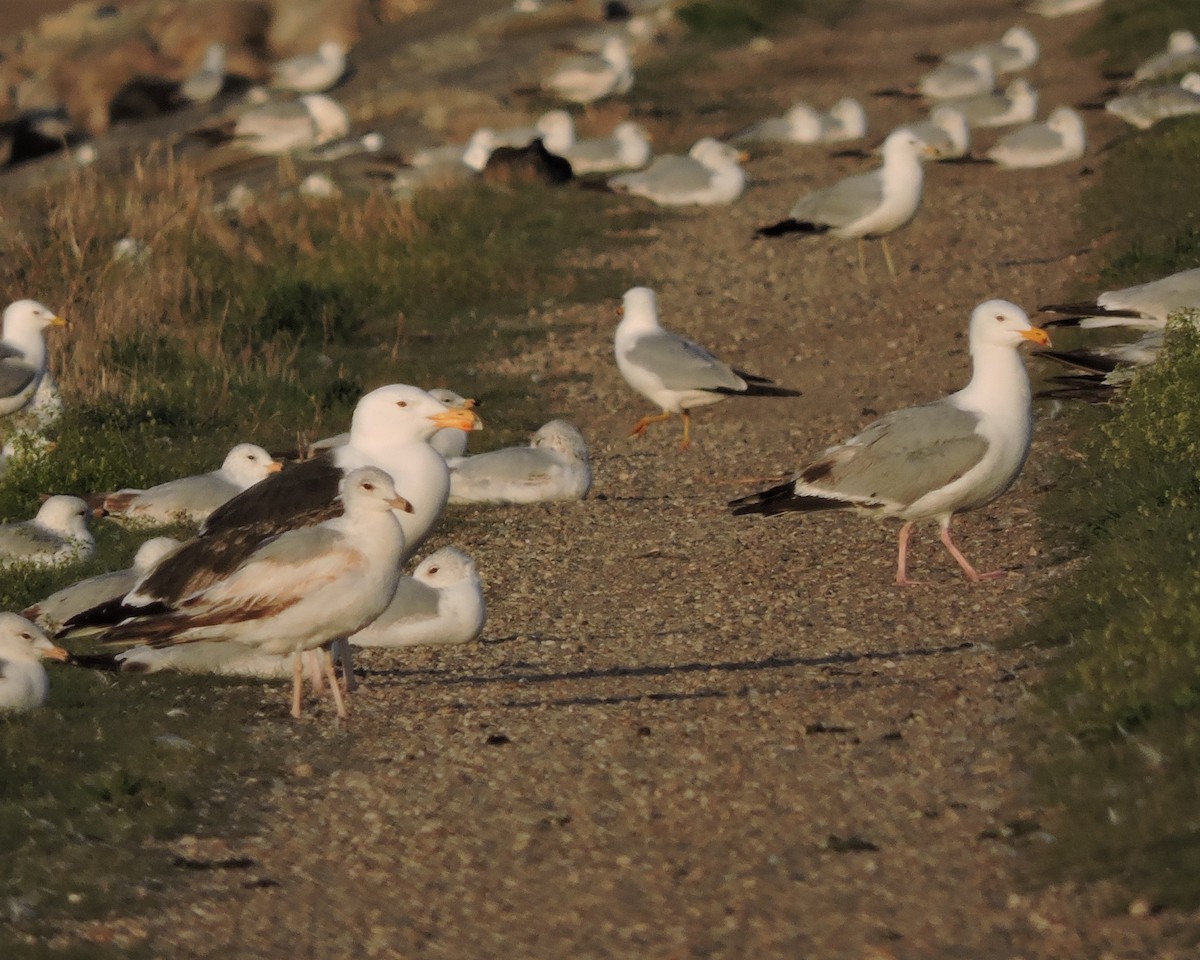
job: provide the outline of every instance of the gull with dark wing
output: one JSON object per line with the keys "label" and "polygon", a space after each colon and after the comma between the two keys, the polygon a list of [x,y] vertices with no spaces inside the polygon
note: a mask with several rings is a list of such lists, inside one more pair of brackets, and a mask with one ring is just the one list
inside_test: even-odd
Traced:
{"label": "gull with dark wing", "polygon": [[662,327],[659,321],[655,293],[647,287],[635,287],[624,293],[623,317],[615,332],[615,355],[619,370],[629,384],[663,411],[660,415],[644,415],[632,429],[630,436],[642,436],[650,424],[668,420],[672,414],[679,414],[683,421],[682,450],[690,446],[691,409],[720,402],[732,396],[761,396],[780,397],[799,396],[800,392],[777,386],[770,380],[728,366],[703,347]]}
{"label": "gull with dark wing", "polygon": [[30,403],[47,372],[47,352],[43,332],[48,326],[64,326],[67,322],[39,302],[26,299],[11,303],[3,312],[3,335],[0,341],[0,416],[13,414]]}
{"label": "gull with dark wing", "polygon": [[950,525],[954,514],[983,506],[1001,495],[1016,480],[1029,451],[1032,433],[1030,383],[1017,348],[1026,341],[1049,345],[1047,334],[1031,325],[1024,310],[1004,300],[989,300],[974,308],[968,332],[973,374],[967,387],[939,401],[890,413],[841,444],[827,449],[800,471],[793,480],[729,503],[736,515],[851,509],[866,516],[899,518],[904,521],[900,531],[895,583],[907,586],[907,548],[914,523],[936,519],[941,529],[942,542],[970,581],[1004,576],[1002,571],[979,574],[951,540]]}

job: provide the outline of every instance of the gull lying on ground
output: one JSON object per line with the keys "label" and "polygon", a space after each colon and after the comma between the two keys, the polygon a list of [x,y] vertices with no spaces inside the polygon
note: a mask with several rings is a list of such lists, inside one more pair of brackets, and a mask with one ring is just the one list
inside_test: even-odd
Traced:
{"label": "gull lying on ground", "polygon": [[564,150],[553,150],[547,143],[547,148],[568,160],[575,176],[640,169],[648,163],[651,155],[651,144],[643,127],[633,121],[623,121],[617,125],[609,136],[577,140]]}
{"label": "gull lying on ground", "polygon": [[1192,268],[1149,282],[1116,290],[1103,292],[1093,301],[1041,305],[1038,311],[1064,314],[1068,316],[1048,321],[1045,326],[1077,326],[1084,329],[1119,326],[1148,330],[1164,328],[1171,313],[1184,309],[1200,307],[1200,268]]}
{"label": "gull lying on ground", "polygon": [[607,96],[627,93],[632,88],[633,78],[632,62],[625,39],[612,35],[605,42],[599,56],[587,55],[572,58],[561,64],[543,80],[541,86],[547,92],[566,100],[586,106]]}
{"label": "gull lying on ground", "polygon": [[349,116],[343,107],[327,96],[312,93],[293,101],[268,102],[243,111],[234,122],[214,129],[198,130],[198,135],[219,141],[230,140],[235,145],[257,154],[270,155],[309,150],[328,142],[347,136],[349,132]]}
{"label": "gull lying on ground", "polygon": [[590,489],[592,478],[586,442],[577,428],[564,420],[551,420],[535,433],[529,445],[502,449],[467,457],[452,458],[448,462],[451,472],[450,503],[525,503],[583,499]]}
{"label": "gull lying on ground", "polygon": [[1200,45],[1193,33],[1187,30],[1175,30],[1169,36],[1167,46],[1165,50],[1151,56],[1135,69],[1133,77],[1136,82],[1158,79],[1200,69]]}
{"label": "gull lying on ground", "polygon": [[223,43],[213,42],[207,48],[202,62],[198,70],[185,79],[180,86],[179,93],[186,100],[193,103],[209,103],[220,93],[224,86],[226,75],[226,49]]}
{"label": "gull lying on ground", "polygon": [[282,465],[260,446],[245,442],[232,448],[226,456],[220,468],[203,474],[176,479],[147,489],[123,489],[104,497],[103,508],[107,513],[129,519],[165,523],[181,520],[201,523],[217,508],[255,483],[280,470]]}
{"label": "gull lying on ground", "polygon": [[280,61],[273,65],[271,72],[271,87],[306,94],[319,94],[333,88],[346,72],[346,49],[340,41],[326,40],[320,44],[314,53],[297,55]]}
{"label": "gull lying on ground", "polygon": [[895,582],[909,585],[906,560],[909,540],[914,523],[931,519],[939,522],[942,542],[971,581],[1004,576],[1003,571],[979,574],[951,540],[950,525],[954,514],[986,505],[1006,491],[1019,474],[1029,451],[1032,433],[1031,398],[1028,378],[1017,348],[1026,340],[1048,346],[1047,334],[1031,326],[1024,311],[1007,301],[991,300],[975,307],[968,332],[973,371],[970,383],[960,391],[934,403],[903,409],[880,419],[844,443],[826,450],[787,483],[730,502],[735,515],[849,508],[868,516],[902,518]]}
{"label": "gull lying on ground", "polygon": [[972,128],[993,128],[1032,121],[1037,114],[1038,94],[1023,78],[1011,82],[1002,93],[989,93],[963,98],[946,99],[943,103],[960,111]]}
{"label": "gull lying on ground", "polygon": [[156,537],[147,540],[139,547],[129,568],[101,574],[65,587],[22,611],[22,615],[45,629],[54,632],[61,628],[68,619],[99,604],[122,597],[130,591],[140,579],[164,557],[180,545],[179,541],[170,537]]}
{"label": "gull lying on ground", "polygon": [[995,85],[995,76],[990,58],[986,54],[976,53],[964,62],[944,63],[922,77],[917,86],[919,93],[930,99],[936,100],[969,97],[992,92]]}
{"label": "gull lying on ground", "polygon": [[745,186],[745,173],[739,163],[745,156],[733,147],[707,137],[696,142],[686,156],[664,155],[657,157],[645,170],[621,174],[608,180],[609,187],[615,191],[641,196],[665,206],[692,205],[721,205],[731,203],[741,195]]}
{"label": "gull lying on ground", "polygon": [[370,624],[348,639],[352,645],[362,647],[402,647],[420,645],[445,645],[471,642],[479,637],[485,623],[486,609],[482,583],[471,558],[455,547],[444,547],[423,560],[411,577],[402,577],[388,607]]}
{"label": "gull lying on ground", "polygon": [[[312,526],[296,527],[264,542],[237,563],[226,566],[206,584],[179,597],[169,607],[105,628],[96,639],[104,644],[145,643],[153,649],[199,642],[235,644],[249,653],[293,656],[292,716],[301,715],[303,654],[355,633],[385,610],[398,584],[406,539],[392,511],[410,509],[406,501],[397,494],[389,474],[373,466],[349,471],[338,486],[343,513]],[[347,716],[330,661],[325,661],[339,717]],[[136,587],[129,599],[136,598],[142,587]]]}
{"label": "gull lying on ground", "polygon": [[19,300],[9,305],[3,312],[3,335],[0,341],[0,417],[16,413],[30,403],[46,375],[48,358],[43,332],[47,327],[67,325],[65,321],[44,305],[32,300]]}
{"label": "gull lying on ground", "polygon": [[1039,14],[1048,18],[1053,18],[1093,9],[1103,4],[1104,0],[1032,0],[1025,6],[1029,12]]}
{"label": "gull lying on ground", "polygon": [[49,687],[47,674],[40,661],[44,658],[65,661],[69,656],[66,650],[54,645],[39,627],[13,613],[0,613],[0,712],[21,712],[37,708],[45,702]]}
{"label": "gull lying on ground", "polygon": [[1163,119],[1200,113],[1200,73],[1193,72],[1184,76],[1178,84],[1171,84],[1142,89],[1110,100],[1105,104],[1105,110],[1139,129],[1147,129]]}
{"label": "gull lying on ground", "polygon": [[889,271],[895,277],[895,268],[886,243],[886,234],[903,227],[913,219],[921,202],[923,183],[921,157],[935,155],[931,148],[910,130],[901,127],[889,135],[882,146],[882,166],[868,173],[849,177],[827,188],[802,196],[792,208],[786,220],[758,229],[758,235],[772,237],[790,232],[817,233],[831,232],[834,236],[857,239],[860,274],[865,278],[865,266],[862,241],[864,237],[880,237]]}
{"label": "gull lying on ground", "polygon": [[927,119],[906,124],[902,127],[920,139],[939,160],[959,159],[969,155],[971,142],[970,127],[964,114],[958,108],[945,104],[939,104],[932,109]]}
{"label": "gull lying on ground", "polygon": [[1080,159],[1085,152],[1086,134],[1082,117],[1070,107],[1061,106],[1052,111],[1045,122],[1028,124],[1001,137],[985,155],[1001,167],[1012,169],[1040,168]]}
{"label": "gull lying on ground", "polygon": [[396,171],[390,185],[391,192],[401,198],[410,198],[417,190],[427,187],[447,187],[478,176],[483,172],[496,146],[495,133],[489,128],[478,128],[465,145],[451,145],[427,148],[416,152],[410,159],[411,166]]}
{"label": "gull lying on ground", "polygon": [[765,119],[731,138],[732,142],[783,142],[803,144],[828,144],[863,138],[867,131],[867,118],[864,108],[857,100],[847,97],[839,100],[826,112],[822,112],[803,102],[796,103],[782,116]]}
{"label": "gull lying on ground", "polygon": [[91,557],[95,550],[95,542],[85,522],[90,511],[86,502],[78,497],[59,495],[49,497],[42,505],[33,519],[0,525],[0,568],[16,563],[27,563],[39,566],[50,566]]}
{"label": "gull lying on ground", "polygon": [[542,114],[533,125],[503,129],[494,132],[493,147],[526,147],[536,139],[541,139],[546,149],[553,153],[565,156],[564,152],[574,144],[576,140],[574,122],[570,114],[564,110],[556,109]]}
{"label": "gull lying on ground", "polygon": [[630,436],[642,436],[650,424],[668,420],[672,414],[680,415],[683,422],[682,450],[690,446],[691,409],[720,402],[731,396],[764,396],[777,397],[800,396],[798,391],[776,386],[770,380],[728,366],[703,347],[666,329],[660,324],[654,290],[644,287],[634,287],[624,293],[621,321],[615,331],[614,347],[617,366],[630,386],[657,405],[663,412],[659,415],[644,415],[631,430]]}
{"label": "gull lying on ground", "polygon": [[962,64],[969,63],[977,56],[982,55],[987,57],[995,75],[1018,72],[1037,64],[1040,53],[1040,49],[1036,39],[1026,27],[1015,26],[1008,29],[997,42],[984,43],[948,54],[943,58],[946,62]]}

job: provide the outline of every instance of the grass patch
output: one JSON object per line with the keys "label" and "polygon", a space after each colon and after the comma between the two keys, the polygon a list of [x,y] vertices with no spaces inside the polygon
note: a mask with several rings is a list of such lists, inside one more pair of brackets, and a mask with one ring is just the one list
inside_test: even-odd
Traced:
{"label": "grass patch", "polygon": [[[345,429],[360,394],[389,381],[453,387],[483,400],[488,429],[471,446],[480,450],[512,442],[554,415],[543,391],[526,380],[492,373],[491,361],[527,347],[548,332],[528,314],[548,302],[615,299],[631,279],[580,265],[612,230],[632,225],[609,215],[607,197],[597,192],[527,188],[495,190],[483,186],[423,195],[405,206],[380,196],[340,205],[289,199],[265,200],[235,216],[214,211],[209,187],[183,167],[147,163],[117,186],[83,170],[54,195],[5,201],[0,215],[22,209],[24,226],[0,263],[6,288],[41,300],[73,318],[72,332],[52,334],[50,350],[67,409],[50,433],[58,445],[42,458],[12,466],[0,482],[0,519],[33,516],[41,493],[87,493],[150,484],[219,465],[230,445],[249,439],[275,450]],[[146,844],[212,823],[236,832],[296,736],[280,710],[261,722],[239,682],[157,676],[114,679],[55,666],[49,707],[26,716],[0,718],[0,841],[6,868],[0,875],[0,955],[16,957],[44,953],[47,936],[62,920],[149,909],[167,865]],[[96,558],[67,568],[10,570],[0,580],[3,609],[18,609],[79,578],[128,565],[138,544],[152,533],[94,522]],[[126,234],[147,244],[150,256],[137,264],[112,260],[112,244]]]}
{"label": "grass patch", "polygon": [[1103,69],[1108,72],[1130,73],[1148,56],[1165,48],[1169,33],[1192,22],[1196,9],[1191,0],[1107,0],[1093,28],[1079,38],[1074,45],[1073,51],[1084,56],[1104,52]]}
{"label": "grass patch", "polygon": [[858,5],[857,0],[735,0],[698,0],[678,8],[676,15],[689,30],[693,39],[713,45],[732,45],[767,33],[787,19],[803,16],[827,24],[837,23],[853,12]]}

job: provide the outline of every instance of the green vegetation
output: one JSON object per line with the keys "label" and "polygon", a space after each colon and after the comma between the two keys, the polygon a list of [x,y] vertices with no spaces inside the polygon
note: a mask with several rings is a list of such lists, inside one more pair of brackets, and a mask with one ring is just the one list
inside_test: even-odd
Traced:
{"label": "green vegetation", "polygon": [[[1045,826],[1057,841],[1045,847],[1040,865],[1049,876],[1120,880],[1130,896],[1145,896],[1159,904],[1194,909],[1200,902],[1200,571],[1200,333],[1188,322],[1176,322],[1161,361],[1135,377],[1123,402],[1098,421],[1094,409],[1079,414],[1078,455],[1062,463],[1062,476],[1044,511],[1054,541],[1075,543],[1081,558],[1075,573],[1045,604],[1033,626],[1018,639],[1054,648],[1053,660],[1027,719],[1035,789],[1052,814]],[[1190,119],[1163,123],[1146,132],[1128,134],[1106,156],[1102,176],[1086,197],[1083,235],[1113,237],[1094,264],[1101,280],[1088,279],[1086,292],[1128,285],[1200,265],[1200,205],[1189,186],[1200,141],[1200,123]],[[1156,22],[1154,46],[1162,46],[1168,28],[1184,21],[1183,4],[1114,2],[1087,43],[1129,53],[1129,66],[1147,52],[1138,36],[1116,32],[1122,24]]]}
{"label": "green vegetation", "polygon": [[[83,171],[65,191],[22,206],[26,225],[0,266],[6,289],[42,300],[75,321],[70,331],[51,331],[51,352],[68,411],[51,432],[58,445],[42,458],[13,465],[0,483],[0,519],[33,516],[41,493],[86,493],[154,483],[218,465],[231,444],[250,439],[276,450],[343,430],[361,393],[389,381],[455,387],[485,401],[486,430],[472,446],[482,450],[515,440],[554,415],[528,381],[494,373],[494,362],[548,332],[526,318],[541,303],[616,298],[629,279],[580,265],[617,223],[604,194],[564,189],[548,204],[544,189],[480,187],[422,196],[408,206],[377,196],[339,205],[290,199],[264,201],[235,215],[215,212],[208,187],[179,166],[148,164],[118,186]],[[133,913],[151,903],[166,861],[145,843],[199,828],[209,819],[236,831],[254,805],[246,796],[269,785],[296,737],[283,707],[256,718],[242,683],[163,676],[119,679],[53,665],[49,703],[41,711],[0,719],[0,956],[35,956],[55,921],[92,917],[126,897]],[[127,565],[146,533],[96,521],[97,558],[56,570],[15,569],[0,578],[2,609],[18,609],[81,577]],[[113,261],[112,243],[127,234],[148,244],[144,263]]]}
{"label": "green vegetation", "polygon": [[1075,45],[1075,52],[1086,55],[1102,52],[1106,54],[1102,66],[1105,71],[1118,72],[1132,72],[1140,62],[1150,55],[1165,48],[1168,35],[1173,30],[1191,24],[1195,9],[1193,5],[1179,0],[1106,0],[1094,29],[1081,37]]}
{"label": "green vegetation", "polygon": [[854,0],[739,0],[698,0],[680,7],[676,14],[688,28],[694,38],[708,43],[725,45],[744,41],[767,32],[783,19],[799,16],[804,16],[826,23],[836,23],[852,13],[857,4]]}

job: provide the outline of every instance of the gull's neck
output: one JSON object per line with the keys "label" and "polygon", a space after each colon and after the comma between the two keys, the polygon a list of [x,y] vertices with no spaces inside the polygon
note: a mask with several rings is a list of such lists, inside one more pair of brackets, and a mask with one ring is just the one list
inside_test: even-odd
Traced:
{"label": "gull's neck", "polygon": [[954,395],[955,404],[961,408],[980,412],[999,413],[1028,411],[1031,403],[1031,390],[1023,359],[1017,349],[1010,345],[996,344],[983,344],[972,347],[973,376],[967,386]]}

